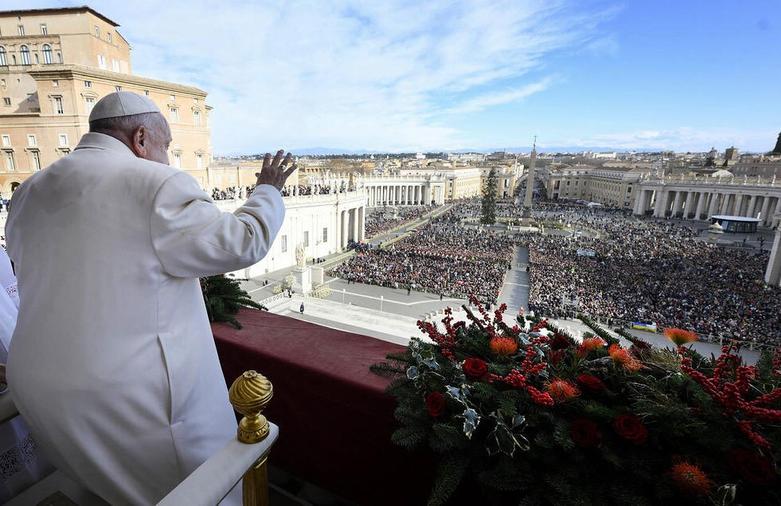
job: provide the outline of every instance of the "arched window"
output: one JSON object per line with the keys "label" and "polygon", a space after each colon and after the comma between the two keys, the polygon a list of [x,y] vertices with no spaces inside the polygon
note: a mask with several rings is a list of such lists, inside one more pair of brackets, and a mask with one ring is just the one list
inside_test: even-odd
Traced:
{"label": "arched window", "polygon": [[50,45],[48,44],[44,44],[42,49],[43,55],[44,64],[52,64],[53,61],[52,56],[52,49]]}
{"label": "arched window", "polygon": [[7,64],[7,60],[6,49],[2,46],[0,46],[0,66],[6,66]]}
{"label": "arched window", "polygon": [[30,65],[30,52],[28,46],[24,45],[23,44],[20,48],[20,52],[21,62],[22,65]]}

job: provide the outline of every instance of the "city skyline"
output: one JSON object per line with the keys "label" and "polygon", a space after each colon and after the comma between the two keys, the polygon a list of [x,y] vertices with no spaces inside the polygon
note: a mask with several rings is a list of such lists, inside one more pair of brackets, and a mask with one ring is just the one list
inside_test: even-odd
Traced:
{"label": "city skyline", "polygon": [[[205,1],[160,4],[145,0],[129,5],[97,0],[88,4],[121,24],[120,31],[132,46],[134,73],[202,87],[214,109],[211,126],[215,154],[255,153],[278,146],[302,150],[318,147],[339,151],[431,151],[525,147],[534,134],[541,134],[541,146],[650,150],[701,151],[734,145],[744,152],[770,151],[781,128],[777,92],[781,66],[766,50],[781,43],[780,5],[767,0],[739,6],[729,1],[659,2],[429,2],[424,7],[410,2],[384,2],[366,6],[350,2],[287,3],[284,9],[272,3],[224,2],[216,12]],[[81,5],[83,1],[11,1],[4,2],[4,9]]]}

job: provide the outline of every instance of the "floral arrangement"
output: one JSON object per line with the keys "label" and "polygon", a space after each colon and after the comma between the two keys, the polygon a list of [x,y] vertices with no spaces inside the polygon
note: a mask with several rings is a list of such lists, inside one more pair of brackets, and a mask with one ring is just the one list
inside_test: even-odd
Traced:
{"label": "floral arrangement", "polygon": [[375,372],[395,377],[388,390],[399,402],[395,413],[400,425],[393,435],[394,443],[411,449],[425,447],[437,455],[436,477],[429,500],[430,505],[465,502],[506,505],[665,505],[686,503],[692,505],[781,505],[781,482],[777,465],[781,453],[781,353],[765,354],[756,366],[744,365],[734,348],[725,347],[719,357],[705,358],[684,345],[696,339],[696,334],[680,329],[667,329],[665,334],[678,347],[674,350],[654,348],[637,338],[625,347],[617,339],[586,335],[580,343],[546,321],[520,314],[514,322],[505,322],[505,305],[490,314],[473,298],[477,313],[464,306],[469,322],[456,322],[448,309],[441,325],[420,321],[417,325],[434,343],[412,338],[406,351],[372,367]]}

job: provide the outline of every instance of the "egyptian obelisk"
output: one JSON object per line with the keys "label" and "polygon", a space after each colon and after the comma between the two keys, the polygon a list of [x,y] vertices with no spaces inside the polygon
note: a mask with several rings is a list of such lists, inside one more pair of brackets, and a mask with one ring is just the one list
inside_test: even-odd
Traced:
{"label": "egyptian obelisk", "polygon": [[533,148],[531,152],[531,158],[526,180],[526,190],[522,210],[522,225],[527,227],[531,225],[531,217],[534,181],[535,164],[537,155],[536,150],[536,135],[534,141]]}

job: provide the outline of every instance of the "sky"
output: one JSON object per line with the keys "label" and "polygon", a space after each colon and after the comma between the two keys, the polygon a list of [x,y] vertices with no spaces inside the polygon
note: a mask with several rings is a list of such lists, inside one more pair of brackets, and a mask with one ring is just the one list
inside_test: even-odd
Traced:
{"label": "sky", "polygon": [[[781,130],[781,0],[487,0],[375,1],[323,0],[298,1],[178,0],[92,0],[89,5],[121,25],[119,31],[131,43],[134,74],[196,86],[208,92],[214,154],[250,154],[277,149],[324,148],[355,151],[393,151],[486,150],[529,146],[535,135],[541,148],[558,146],[699,151],[736,145],[741,151],[769,152]],[[2,9],[83,5],[85,0],[2,0]]]}

